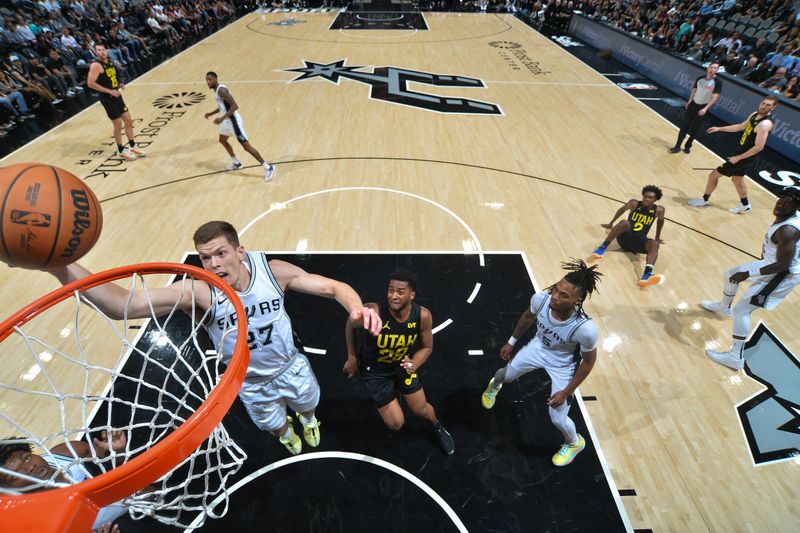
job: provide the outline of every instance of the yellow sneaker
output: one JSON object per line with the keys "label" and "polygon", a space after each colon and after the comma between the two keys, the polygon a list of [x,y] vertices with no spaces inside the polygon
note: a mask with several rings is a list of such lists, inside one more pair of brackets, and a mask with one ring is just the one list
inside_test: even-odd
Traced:
{"label": "yellow sneaker", "polygon": [[482,395],[481,400],[482,404],[485,409],[492,409],[495,403],[495,398],[499,393],[502,386],[496,389],[492,387],[494,382],[494,378],[492,378],[486,388]]}
{"label": "yellow sneaker", "polygon": [[[291,435],[287,438],[280,437],[279,440],[289,451],[293,455],[298,455],[302,450],[302,442],[298,435],[292,430]],[[287,417],[290,426],[292,426],[293,422],[291,417]]]}
{"label": "yellow sneaker", "polygon": [[297,413],[298,418],[303,426],[303,435],[304,439],[309,446],[314,447],[319,446],[320,440],[320,432],[319,428],[321,424],[316,418],[313,423],[306,425],[303,420],[299,413]]}
{"label": "yellow sneaker", "polygon": [[578,433],[578,442],[575,444],[563,444],[557,453],[552,458],[553,465],[563,467],[571,463],[577,455],[579,453],[585,448],[585,439]]}

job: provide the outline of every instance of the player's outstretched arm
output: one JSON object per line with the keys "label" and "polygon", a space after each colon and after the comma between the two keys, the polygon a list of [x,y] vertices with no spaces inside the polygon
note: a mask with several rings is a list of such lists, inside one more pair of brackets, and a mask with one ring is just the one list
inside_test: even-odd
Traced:
{"label": "player's outstretched arm", "polygon": [[425,307],[421,307],[420,326],[420,348],[414,353],[412,357],[404,356],[402,362],[402,366],[409,376],[415,373],[428,359],[432,353],[433,347],[432,316],[429,310]]}
{"label": "player's outstretched arm", "polygon": [[[133,319],[160,316],[169,312],[178,304],[178,308],[186,312],[191,312],[193,303],[192,294],[194,285],[194,301],[200,308],[204,309],[210,306],[210,290],[207,283],[188,281],[186,282],[179,281],[167,287],[133,291],[124,288],[114,283],[105,283],[83,292],[84,296],[110,318],[119,320],[124,318]],[[90,275],[90,271],[75,262],[66,266],[48,270],[63,285]]]}
{"label": "player's outstretched arm", "polygon": [[[352,378],[358,370],[357,359],[356,330],[364,328],[362,323],[355,323],[351,314],[346,322],[345,335],[347,354],[347,359],[343,367],[343,371],[348,378]],[[378,305],[374,303],[366,303],[365,307],[373,310],[378,314]]]}
{"label": "player's outstretched arm", "polygon": [[606,224],[601,224],[601,227],[608,229],[611,229],[613,226],[615,221],[627,211],[632,210],[636,207],[637,203],[637,199],[631,199],[626,203],[621,206],[615,213],[610,223]]}
{"label": "player's outstretched arm", "polygon": [[348,284],[315,274],[311,274],[296,266],[280,260],[270,260],[270,267],[277,281],[283,288],[300,292],[334,299],[350,313],[350,319],[354,324],[362,326],[374,335],[378,335],[382,326],[382,322],[376,311],[364,306],[358,294]]}
{"label": "player's outstretched arm", "polygon": [[505,360],[509,360],[514,345],[517,341],[530,327],[536,323],[536,316],[528,306],[519,319],[513,331],[511,339],[501,347],[500,354],[501,359]]}

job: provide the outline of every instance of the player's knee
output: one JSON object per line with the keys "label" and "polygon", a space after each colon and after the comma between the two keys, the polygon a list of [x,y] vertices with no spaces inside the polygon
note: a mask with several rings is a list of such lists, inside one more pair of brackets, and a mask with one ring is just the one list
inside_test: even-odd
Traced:
{"label": "player's knee", "polygon": [[624,220],[617,223],[617,226],[624,230],[624,231],[628,231],[631,227],[630,222],[626,220]]}
{"label": "player's knee", "polygon": [[398,431],[403,428],[404,422],[404,417],[399,417],[401,418],[384,419],[384,422],[388,429],[392,431]]}

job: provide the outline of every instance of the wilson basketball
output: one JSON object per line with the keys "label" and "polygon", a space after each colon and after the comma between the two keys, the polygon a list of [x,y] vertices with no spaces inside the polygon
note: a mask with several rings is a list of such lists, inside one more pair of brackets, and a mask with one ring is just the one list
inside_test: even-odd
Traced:
{"label": "wilson basketball", "polygon": [[76,261],[90,250],[99,237],[102,227],[102,212],[96,196],[82,180],[65,170],[45,164],[31,163],[21,163],[0,169],[0,260],[14,266],[29,268],[48,268],[62,266]]}

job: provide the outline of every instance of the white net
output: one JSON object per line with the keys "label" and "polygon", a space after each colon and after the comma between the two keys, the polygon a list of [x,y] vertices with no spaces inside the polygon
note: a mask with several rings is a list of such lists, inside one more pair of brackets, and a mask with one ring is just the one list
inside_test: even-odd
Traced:
{"label": "white net", "polygon": [[[123,320],[112,320],[78,292],[18,328],[0,344],[0,355],[9,363],[0,372],[0,494],[18,494],[61,487],[104,474],[146,451],[181,425],[201,406],[224,373],[224,366],[201,325],[207,317],[198,311],[190,316],[178,309],[178,301],[166,316],[155,317],[148,284],[161,276],[132,274],[125,284],[147,296],[151,316],[145,320],[128,319],[127,305]],[[225,495],[226,480],[237,472],[247,456],[219,423],[204,442],[171,471],[150,485],[120,502],[120,506],[134,518],[151,517],[164,523],[186,528],[199,514],[216,517],[227,512],[227,502],[212,509],[210,505],[217,495]],[[198,282],[185,273],[177,278],[185,294],[194,299],[193,289]]]}

